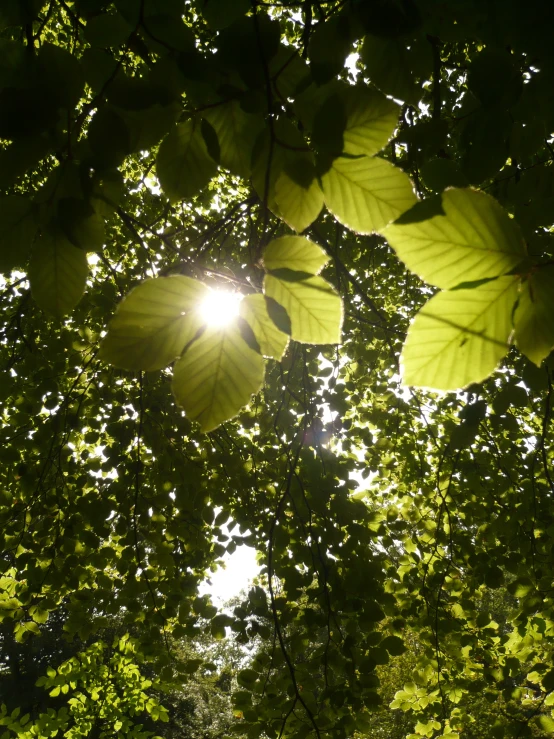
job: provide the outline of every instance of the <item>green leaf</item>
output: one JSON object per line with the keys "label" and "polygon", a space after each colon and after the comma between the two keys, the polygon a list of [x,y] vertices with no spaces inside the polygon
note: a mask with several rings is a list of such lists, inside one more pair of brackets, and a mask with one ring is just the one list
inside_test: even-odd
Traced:
{"label": "green leaf", "polygon": [[384,159],[363,157],[355,159],[338,158],[322,178],[325,201],[328,208],[343,225],[358,233],[369,234],[380,230],[407,210],[417,201],[410,178],[402,171]]}
{"label": "green leaf", "polygon": [[200,123],[190,120],[184,123],[177,124],[162,142],[159,149],[156,162],[157,174],[162,188],[169,199],[173,202],[194,196],[201,189],[205,186],[216,173],[217,165],[210,157],[201,131]]}
{"label": "green leaf", "polygon": [[348,88],[342,96],[345,105],[346,121],[346,127],[344,133],[344,153],[352,155],[373,155],[380,151],[388,142],[396,127],[400,109],[399,105],[375,90],[357,85]]}
{"label": "green leaf", "polygon": [[51,96],[56,106],[71,110],[79,101],[83,92],[85,82],[84,73],[79,60],[75,55],[57,45],[45,42],[41,47],[38,57],[40,68],[40,84]]}
{"label": "green leaf", "polygon": [[137,110],[117,110],[129,133],[129,152],[136,152],[150,149],[160,141],[171,128],[180,114],[179,104],[173,103],[168,105],[162,105],[156,104],[146,108]]}
{"label": "green leaf", "polygon": [[68,240],[75,246],[86,251],[98,251],[102,249],[105,239],[105,228],[104,219],[96,213],[89,202],[76,198],[61,198],[58,203],[58,222]]}
{"label": "green leaf", "polygon": [[388,99],[378,91],[362,85],[354,86],[336,83],[327,85],[329,93],[317,110],[313,121],[312,144],[316,150],[337,157],[344,153],[354,156],[373,155],[380,151],[387,143],[397,124],[399,112],[398,104]]}
{"label": "green leaf", "polygon": [[289,174],[288,166],[277,176],[275,183],[275,201],[279,210],[279,214],[286,223],[297,232],[301,232],[314,222],[323,208],[324,196],[315,175],[313,164],[310,169],[314,170],[314,175],[308,183],[299,182]]}
{"label": "green leaf", "polygon": [[442,208],[445,213],[421,220],[415,218],[424,201],[381,232],[407,267],[427,282],[442,288],[451,288],[463,282],[470,282],[500,276],[515,268],[526,257],[524,242],[517,225],[493,198],[482,192],[470,189],[449,189],[442,194]]}
{"label": "green leaf", "polygon": [[[259,136],[252,153],[252,184],[262,201],[266,201],[269,208],[279,216],[279,210],[275,197],[276,182],[284,169],[290,179],[294,179],[299,185],[310,187],[314,170],[313,158],[302,135],[297,128],[285,118],[279,118],[274,125],[274,133],[276,138],[272,146],[270,133],[266,128]],[[299,161],[304,168],[305,174],[297,169]]]}
{"label": "green leaf", "polygon": [[383,38],[371,35],[365,37],[361,53],[361,57],[371,82],[384,93],[402,101],[416,105],[422,95],[416,84],[409,52],[403,39]]}
{"label": "green leaf", "polygon": [[110,106],[105,106],[96,112],[89,126],[87,139],[92,155],[91,162],[96,170],[111,169],[118,167],[122,162],[126,155],[130,153],[130,136],[128,127],[119,114]]}
{"label": "green leaf", "polygon": [[218,55],[220,66],[226,70],[236,70],[246,85],[250,88],[254,89],[262,87],[265,82],[265,74],[264,69],[279,49],[280,39],[280,29],[279,22],[264,13],[257,13],[255,20],[253,16],[242,17],[221,31],[217,37]]}
{"label": "green leaf", "polygon": [[211,124],[216,133],[219,142],[220,158],[221,165],[234,173],[243,177],[248,177],[251,172],[252,152],[255,140],[264,127],[263,117],[245,113],[236,99],[226,103],[209,108],[202,112],[202,116]]}
{"label": "green leaf", "polygon": [[550,353],[554,347],[554,266],[548,265],[530,273],[527,280],[523,283],[521,292],[514,316],[515,342],[520,351],[538,366]]}
{"label": "green leaf", "polygon": [[543,730],[547,731],[551,734],[554,734],[554,719],[550,716],[544,715],[539,716],[539,722]]}
{"label": "green leaf", "polygon": [[342,302],[340,297],[329,283],[319,276],[313,276],[292,281],[269,274],[264,278],[264,294],[272,298],[286,310],[291,322],[291,336],[295,341],[314,344],[336,344],[340,342],[342,318]]}
{"label": "green leaf", "polygon": [[406,652],[407,648],[401,638],[397,636],[392,635],[387,637],[381,642],[379,646],[384,648],[388,651],[390,655],[394,656],[398,656]]}
{"label": "green leaf", "polygon": [[265,363],[263,357],[249,346],[244,339],[237,322],[221,327],[207,327],[203,334],[193,342],[174,366],[172,387],[177,401],[190,419],[198,421],[202,430],[207,433],[233,417],[249,402],[251,395],[258,392],[263,384]]}
{"label": "green leaf", "polygon": [[460,140],[462,154],[460,162],[462,172],[471,184],[478,184],[495,176],[505,164],[508,157],[508,140],[512,126],[511,118],[507,112],[483,109],[479,109],[470,116],[463,130]]}
{"label": "green leaf", "polygon": [[88,273],[88,265],[86,255],[84,251],[73,246],[58,229],[43,233],[36,241],[34,245],[29,266],[29,278],[33,297],[43,309],[59,318],[68,313],[75,307],[80,300],[85,290]]}
{"label": "green leaf", "polygon": [[214,30],[220,30],[230,25],[235,21],[247,13],[251,6],[249,0],[233,0],[233,3],[226,0],[201,0],[199,9],[209,26]]}
{"label": "green leaf", "polygon": [[27,197],[12,195],[0,197],[0,272],[7,273],[18,267],[23,266],[30,251],[37,228],[35,210],[32,201]]}
{"label": "green leaf", "polygon": [[154,370],[163,368],[180,355],[187,344],[192,341],[205,322],[197,309],[210,290],[202,283],[184,275],[173,275],[145,281],[132,290],[119,305],[109,326],[107,335],[102,342],[100,356],[106,361],[120,368],[132,370]]}
{"label": "green leaf", "polygon": [[481,381],[491,374],[507,352],[509,338],[512,328],[512,313],[518,290],[518,279],[513,277],[502,277],[474,288],[441,292],[434,296],[418,313],[410,326],[401,357],[403,384],[445,391],[460,389],[472,383]]}
{"label": "green leaf", "polygon": [[298,236],[285,236],[274,240],[266,247],[263,257],[264,265],[268,271],[286,269],[317,275],[328,262],[330,258],[321,247],[306,238]]}
{"label": "green leaf", "polygon": [[88,21],[83,34],[92,47],[108,48],[109,47],[118,47],[125,43],[133,31],[133,29],[119,13],[105,13],[93,17]]}
{"label": "green leaf", "polygon": [[272,320],[268,311],[267,300],[262,294],[252,294],[244,297],[239,306],[240,314],[247,322],[251,327],[260,349],[261,354],[275,359],[280,360],[284,353],[290,338],[278,328]]}
{"label": "green leaf", "polygon": [[429,160],[423,164],[420,169],[421,178],[425,187],[436,192],[441,192],[448,187],[466,187],[469,183],[467,179],[460,170],[456,162],[443,158],[437,158]]}
{"label": "green leaf", "polygon": [[309,56],[311,69],[314,80],[320,85],[328,81],[337,75],[343,70],[345,61],[352,47],[354,36],[351,26],[351,20],[345,12],[340,12],[319,23],[309,37]]}

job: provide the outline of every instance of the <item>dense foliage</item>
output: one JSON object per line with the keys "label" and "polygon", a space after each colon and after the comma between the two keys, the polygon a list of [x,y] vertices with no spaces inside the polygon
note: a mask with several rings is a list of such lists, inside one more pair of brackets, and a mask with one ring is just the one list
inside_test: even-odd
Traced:
{"label": "dense foliage", "polygon": [[[339,0],[272,3],[252,0],[1,0],[0,13],[0,266],[2,272],[0,557],[1,737],[217,736],[315,738],[550,736],[554,731],[554,453],[551,424],[554,329],[554,56],[551,50],[554,6],[533,0]],[[239,605],[218,611],[197,586],[241,542],[258,549],[262,578]],[[209,322],[199,304],[223,288],[244,296],[227,324]],[[201,723],[201,693],[214,714]],[[212,645],[232,637],[228,652]]]}

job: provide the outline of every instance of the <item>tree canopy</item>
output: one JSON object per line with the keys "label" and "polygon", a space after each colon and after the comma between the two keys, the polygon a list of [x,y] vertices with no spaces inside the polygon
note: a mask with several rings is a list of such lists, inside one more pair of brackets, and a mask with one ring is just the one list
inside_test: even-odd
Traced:
{"label": "tree canopy", "polygon": [[[551,423],[554,332],[554,57],[551,38],[554,7],[538,0],[411,0],[2,0],[0,7],[0,259],[2,302],[0,471],[0,683],[12,687],[0,699],[1,737],[150,737],[163,734],[180,688],[222,668],[206,643],[231,638],[245,649],[228,680],[235,720],[216,723],[212,735],[256,738],[471,737],[550,736],[554,731],[554,452]],[[262,569],[259,583],[232,609],[217,609],[197,586],[241,542],[256,548]]]}

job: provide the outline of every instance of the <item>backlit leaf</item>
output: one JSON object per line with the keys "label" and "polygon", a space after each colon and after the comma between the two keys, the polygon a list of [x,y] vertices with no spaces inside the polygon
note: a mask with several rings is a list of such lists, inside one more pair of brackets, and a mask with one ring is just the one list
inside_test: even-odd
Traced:
{"label": "backlit leaf", "polygon": [[269,274],[264,279],[264,291],[267,296],[272,298],[286,310],[290,318],[291,324],[291,337],[296,341],[315,344],[335,344],[340,342],[342,318],[342,302],[340,297],[329,283],[319,276],[315,276],[294,280],[283,279]]}
{"label": "backlit leaf", "polygon": [[359,233],[369,234],[380,230],[407,210],[417,201],[410,178],[402,171],[384,159],[378,158],[363,157],[355,159],[339,158],[334,161],[332,167],[322,177],[325,202],[328,208],[342,224]]}
{"label": "backlit leaf", "polygon": [[297,232],[302,232],[317,218],[323,207],[324,199],[323,193],[315,176],[306,187],[291,177],[285,168],[278,176],[275,183],[275,199],[280,215],[287,224]]}
{"label": "backlit leaf", "polygon": [[263,384],[265,363],[263,357],[249,346],[243,337],[236,321],[223,327],[207,327],[203,334],[189,347],[175,365],[173,373],[173,391],[177,401],[185,411],[189,418],[198,421],[204,432],[209,432],[236,415],[242,407],[248,403],[253,393],[257,393]]}
{"label": "backlit leaf", "polygon": [[379,92],[366,87],[357,86],[348,88],[343,96],[346,116],[346,127],[344,133],[344,152],[353,155],[372,155],[377,153],[385,146],[392,135],[397,124],[400,109],[397,103],[387,98]]}
{"label": "backlit leaf", "polygon": [[132,370],[151,370],[162,369],[177,357],[205,323],[197,309],[209,290],[203,283],[182,275],[172,275],[145,281],[132,290],[119,305],[109,325],[107,335],[102,342],[100,356],[106,361],[120,368]]}
{"label": "backlit leaf", "polygon": [[513,277],[502,277],[474,288],[440,292],[432,298],[418,313],[410,326],[401,357],[401,364],[404,384],[438,390],[457,390],[475,382],[480,382],[493,372],[507,351],[512,325],[512,313],[518,290],[518,279]]}
{"label": "backlit leaf", "polygon": [[269,271],[280,269],[286,269],[313,274],[317,274],[328,262],[330,258],[321,247],[306,238],[299,236],[285,236],[274,240],[266,247],[263,258],[265,267]]}
{"label": "backlit leaf", "polygon": [[157,173],[161,186],[168,198],[172,201],[176,201],[193,196],[216,174],[217,166],[210,156],[201,133],[200,123],[189,120],[174,127],[163,141],[159,149],[156,162]]}
{"label": "backlit leaf", "polygon": [[425,205],[418,205],[384,230],[383,234],[405,265],[427,282],[442,288],[450,288],[462,283],[499,276],[515,268],[525,257],[525,248],[522,236],[517,225],[493,198],[484,193],[469,189],[447,189],[442,196],[442,208],[445,214],[419,220],[416,212]]}
{"label": "backlit leaf", "polygon": [[549,265],[532,272],[522,286],[522,290],[514,316],[515,334],[515,342],[521,352],[538,365],[549,355],[554,346],[554,266]]}
{"label": "backlit leaf", "polygon": [[44,234],[35,241],[29,267],[29,277],[33,296],[41,308],[59,318],[71,311],[79,301],[84,293],[88,272],[86,253],[72,245],[58,229]]}
{"label": "backlit leaf", "polygon": [[240,314],[247,322],[251,327],[260,348],[260,352],[265,356],[280,360],[283,355],[289,341],[289,337],[278,328],[272,320],[269,314],[265,296],[258,294],[252,294],[244,297],[240,304]]}
{"label": "backlit leaf", "polygon": [[252,149],[257,136],[264,127],[263,118],[244,112],[236,100],[232,100],[223,104],[207,108],[201,115],[211,124],[217,135],[219,143],[221,165],[236,174],[245,177],[250,176],[251,168]]}

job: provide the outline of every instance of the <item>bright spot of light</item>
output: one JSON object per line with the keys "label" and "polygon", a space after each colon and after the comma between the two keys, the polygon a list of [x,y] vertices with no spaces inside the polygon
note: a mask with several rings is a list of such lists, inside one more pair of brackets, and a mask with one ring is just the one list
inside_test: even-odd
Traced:
{"label": "bright spot of light", "polygon": [[219,290],[212,290],[201,305],[200,310],[202,316],[208,325],[213,326],[222,326],[227,324],[233,320],[239,313],[239,305],[244,295],[238,293]]}

